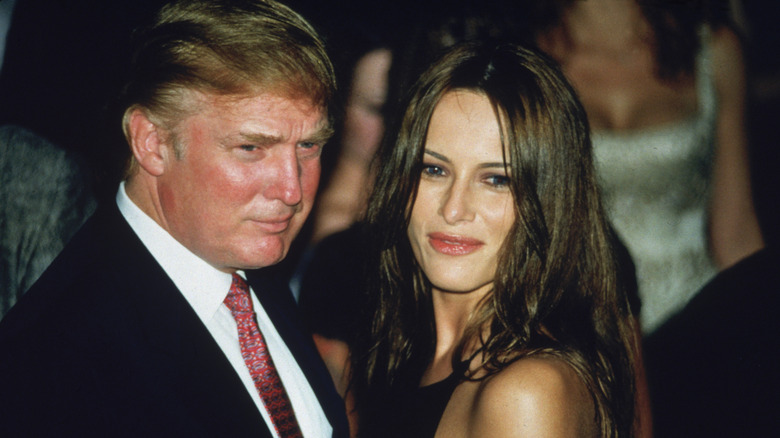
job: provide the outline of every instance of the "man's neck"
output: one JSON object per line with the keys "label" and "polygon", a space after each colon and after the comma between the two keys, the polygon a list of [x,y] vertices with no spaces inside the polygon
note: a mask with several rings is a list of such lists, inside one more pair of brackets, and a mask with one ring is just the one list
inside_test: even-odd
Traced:
{"label": "man's neck", "polygon": [[169,228],[164,220],[164,218],[154,182],[147,179],[149,178],[137,173],[127,178],[125,182],[125,191],[129,199],[148,216],[164,229],[169,232]]}

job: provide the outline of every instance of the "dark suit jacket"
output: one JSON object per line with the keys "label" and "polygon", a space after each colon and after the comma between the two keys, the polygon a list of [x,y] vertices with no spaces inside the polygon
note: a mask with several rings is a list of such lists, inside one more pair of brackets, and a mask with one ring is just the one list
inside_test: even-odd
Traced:
{"label": "dark suit jacket", "polygon": [[[197,315],[128,225],[114,204],[98,211],[76,235],[41,278],[0,323],[0,437],[25,436],[189,436],[270,436],[265,424],[240,379]],[[261,302],[306,375],[334,429],[334,437],[348,436],[348,428],[342,400],[336,393],[329,376],[310,339],[298,321],[293,300],[286,286],[261,270],[247,275]]]}
{"label": "dark suit jacket", "polygon": [[776,436],[780,427],[780,418],[777,414],[780,404],[780,376],[777,359],[780,354],[780,254],[775,249],[768,248],[755,254],[719,274],[699,292],[685,308],[647,338],[643,346],[652,402],[655,435],[659,437],[755,437]]}

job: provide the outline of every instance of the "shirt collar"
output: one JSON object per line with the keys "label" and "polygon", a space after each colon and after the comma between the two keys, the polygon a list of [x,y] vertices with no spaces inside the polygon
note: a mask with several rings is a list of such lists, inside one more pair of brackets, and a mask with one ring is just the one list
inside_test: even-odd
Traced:
{"label": "shirt collar", "polygon": [[127,195],[125,191],[125,183],[122,182],[117,193],[116,201],[120,211],[131,227],[152,255],[161,266],[196,312],[202,321],[207,321],[214,317],[228,293],[232,280],[232,276],[215,268],[186,248],[136,205]]}

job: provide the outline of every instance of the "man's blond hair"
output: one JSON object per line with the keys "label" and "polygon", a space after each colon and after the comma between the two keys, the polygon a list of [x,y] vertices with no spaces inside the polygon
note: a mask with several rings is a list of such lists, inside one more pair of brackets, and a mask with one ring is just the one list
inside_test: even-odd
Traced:
{"label": "man's blond hair", "polygon": [[[141,109],[151,121],[172,133],[178,122],[192,113],[193,91],[209,95],[251,95],[269,91],[294,98],[304,97],[327,110],[333,99],[336,85],[333,67],[327,55],[324,43],[313,27],[300,15],[286,6],[272,0],[191,0],[174,2],[162,8],[151,25],[137,34],[130,79],[123,93],[124,105],[123,130],[130,143],[129,116],[135,109]],[[133,159],[127,173],[136,166]]]}

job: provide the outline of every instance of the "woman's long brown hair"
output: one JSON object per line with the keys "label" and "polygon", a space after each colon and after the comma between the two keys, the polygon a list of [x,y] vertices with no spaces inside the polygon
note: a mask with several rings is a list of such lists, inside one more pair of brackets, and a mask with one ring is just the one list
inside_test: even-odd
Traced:
{"label": "woman's long brown hair", "polygon": [[[435,334],[430,285],[416,262],[405,234],[420,177],[427,129],[434,109],[444,94],[453,90],[467,90],[487,96],[494,108],[502,131],[517,220],[504,243],[492,291],[473,314],[455,362],[464,361],[464,344],[477,342],[484,356],[480,376],[490,376],[517,360],[533,355],[553,355],[569,363],[580,375],[592,395],[603,437],[630,436],[634,407],[632,360],[633,335],[626,296],[618,287],[612,235],[605,219],[594,176],[587,117],[575,94],[554,62],[538,52],[511,44],[468,43],[457,47],[437,62],[416,82],[394,135],[380,150],[378,177],[367,211],[365,237],[369,245],[366,332],[352,347],[352,390],[358,409],[362,436],[381,436],[403,398],[419,386],[420,379],[434,352]],[[462,378],[473,378],[473,373],[465,372]]]}

